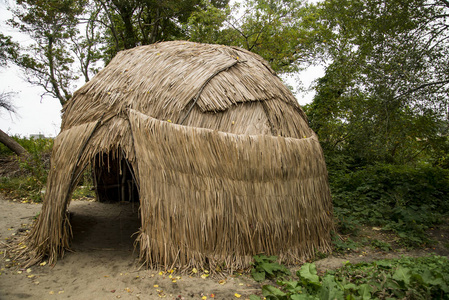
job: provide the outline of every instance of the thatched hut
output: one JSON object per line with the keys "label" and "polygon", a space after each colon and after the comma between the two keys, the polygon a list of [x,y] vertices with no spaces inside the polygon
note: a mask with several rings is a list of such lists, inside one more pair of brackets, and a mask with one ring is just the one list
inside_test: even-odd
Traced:
{"label": "thatched hut", "polygon": [[[61,132],[55,140],[45,198],[41,214],[26,241],[28,254],[36,261],[47,255],[52,262],[68,248],[71,232],[66,212],[77,180],[85,167],[93,163],[96,176],[97,192],[100,199],[121,198],[137,198],[140,203],[141,227],[137,239],[142,260],[151,266],[186,267],[220,264],[229,267],[246,267],[254,254],[262,253],[279,256],[286,263],[296,262],[312,256],[315,251],[327,252],[330,248],[330,231],[332,227],[332,206],[323,153],[316,136],[307,123],[306,117],[294,97],[264,60],[259,56],[240,48],[176,41],[143,46],[121,52],[89,82],[77,91],[64,108]],[[107,186],[119,186],[115,193],[107,191]]]}

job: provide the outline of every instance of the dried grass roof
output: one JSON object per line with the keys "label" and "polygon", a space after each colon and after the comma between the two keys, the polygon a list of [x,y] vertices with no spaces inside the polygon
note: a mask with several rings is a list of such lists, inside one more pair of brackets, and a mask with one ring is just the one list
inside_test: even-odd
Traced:
{"label": "dried grass roof", "polygon": [[[264,120],[259,120],[275,135],[295,137],[310,136],[306,118],[293,95],[264,60],[260,56],[239,48],[179,41],[143,46],[121,52],[100,72],[89,82],[77,91],[64,109],[62,130],[81,124],[98,120],[104,113],[104,119],[119,115],[127,109],[132,109],[161,120],[170,120],[175,123],[181,123],[185,125],[203,127],[238,133],[245,131],[249,124],[262,117],[251,112],[259,106],[264,112]],[[247,120],[243,124],[229,118],[223,121],[220,116],[209,113],[223,112],[231,109],[237,105],[253,103],[252,107],[245,113],[241,113],[240,120]],[[226,127],[234,121],[233,129]],[[287,119],[289,123],[281,121]]]}
{"label": "dried grass roof", "polygon": [[23,252],[34,262],[48,254],[52,262],[69,247],[70,229],[65,212],[78,177],[86,165],[92,162],[99,153],[119,153],[132,165],[139,189],[142,225],[138,238],[142,260],[151,266],[176,267],[180,268],[225,265],[230,269],[248,267],[252,256],[262,252],[272,255],[278,255],[287,263],[303,261],[317,251],[325,252],[330,250],[330,232],[332,228],[332,207],[324,157],[316,136],[307,124],[305,116],[293,96],[265,62],[259,56],[238,48],[177,41],[139,47],[119,53],[108,66],[77,92],[64,108],[62,130],[55,141],[43,210],[35,226],[25,242],[28,246]]}

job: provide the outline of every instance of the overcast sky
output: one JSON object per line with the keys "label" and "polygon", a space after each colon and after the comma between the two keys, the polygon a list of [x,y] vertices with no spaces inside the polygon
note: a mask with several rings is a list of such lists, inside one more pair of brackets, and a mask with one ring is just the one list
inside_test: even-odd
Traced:
{"label": "overcast sky", "polygon": [[[48,137],[54,137],[60,132],[61,116],[61,106],[58,100],[52,97],[46,96],[41,99],[42,88],[31,85],[24,80],[21,71],[15,66],[10,63],[8,67],[0,68],[0,92],[16,92],[12,99],[12,103],[16,108],[17,114],[10,114],[4,110],[0,110],[0,129],[11,135],[29,136],[31,134],[43,134]],[[11,14],[7,9],[6,1],[0,1],[0,32],[6,35],[12,36],[14,41],[18,42],[23,45],[31,42],[31,39],[6,25],[6,20],[10,18]],[[309,87],[313,80],[323,75],[323,68],[319,66],[311,68],[299,75],[290,76],[286,81],[290,85],[295,88],[301,85],[306,88]],[[310,102],[314,93],[301,93],[297,95],[298,102],[302,105]]]}

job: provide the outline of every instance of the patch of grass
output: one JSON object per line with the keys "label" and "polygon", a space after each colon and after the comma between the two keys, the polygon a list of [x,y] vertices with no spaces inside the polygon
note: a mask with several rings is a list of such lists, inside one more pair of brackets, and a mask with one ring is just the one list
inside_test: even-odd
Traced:
{"label": "patch of grass", "polygon": [[19,177],[0,177],[0,191],[5,195],[10,198],[28,200],[35,202],[41,202],[43,198],[42,188],[43,188],[42,184],[33,177],[31,176],[23,176]]}
{"label": "patch of grass", "polygon": [[79,186],[73,191],[72,195],[72,199],[93,198],[95,198],[95,192],[92,188],[92,186]]}

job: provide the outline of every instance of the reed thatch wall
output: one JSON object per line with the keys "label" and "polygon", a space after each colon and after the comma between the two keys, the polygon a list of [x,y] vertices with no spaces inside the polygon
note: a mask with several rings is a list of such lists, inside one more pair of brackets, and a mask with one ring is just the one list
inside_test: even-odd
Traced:
{"label": "reed thatch wall", "polygon": [[279,256],[286,263],[301,261],[313,255],[314,251],[330,251],[330,231],[332,227],[332,206],[323,154],[316,136],[308,126],[306,117],[293,96],[265,62],[259,56],[238,48],[183,42],[167,42],[120,52],[108,66],[77,92],[64,109],[62,130],[55,141],[43,210],[33,229],[26,239],[27,248],[23,254],[30,258],[30,264],[47,255],[53,263],[68,248],[71,233],[66,214],[72,190],[82,170],[100,154],[115,155],[125,158],[134,171],[136,183],[139,189],[142,224],[138,238],[142,260],[151,266],[187,268],[225,263],[228,268],[247,267],[252,256],[260,252]]}

